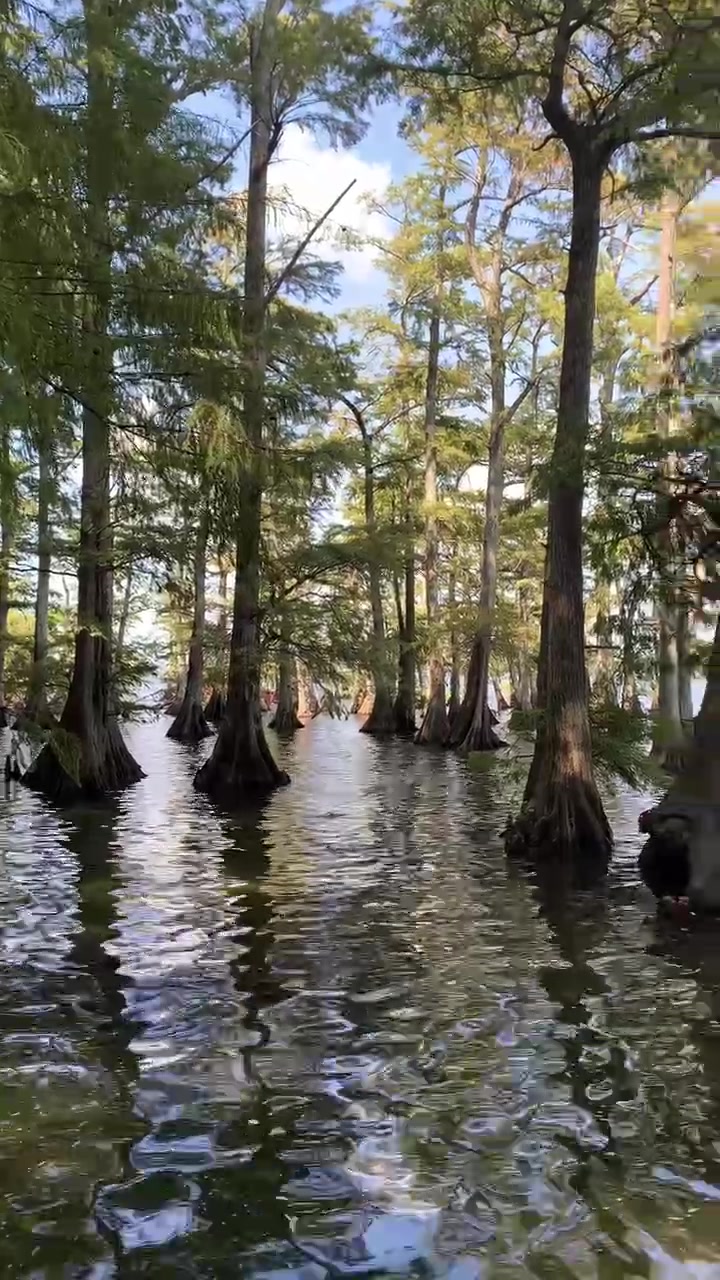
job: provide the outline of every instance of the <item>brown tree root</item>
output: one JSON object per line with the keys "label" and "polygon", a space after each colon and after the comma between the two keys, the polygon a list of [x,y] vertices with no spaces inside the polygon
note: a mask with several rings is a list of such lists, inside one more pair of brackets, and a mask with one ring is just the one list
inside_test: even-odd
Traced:
{"label": "brown tree root", "polygon": [[[67,753],[52,739],[44,745],[38,756],[22,780],[28,788],[44,795],[59,805],[69,805],[84,799],[98,799],[121,791],[146,776],[124,743],[120,729],[115,721],[111,721],[105,726],[98,726],[87,742],[68,734]],[[70,739],[77,745],[77,755],[71,750]]]}
{"label": "brown tree root", "polygon": [[417,727],[415,719],[414,711],[407,707],[404,700],[399,697],[395,700],[393,708],[394,724],[395,726],[394,731],[397,736],[402,737],[414,738],[417,732]]}
{"label": "brown tree root", "polygon": [[203,710],[199,702],[194,697],[186,697],[179,711],[166,735],[170,739],[184,743],[196,744],[211,735],[213,731],[207,721]]}
{"label": "brown tree root", "polygon": [[395,717],[392,703],[389,697],[384,691],[379,691],[376,695],[368,717],[360,728],[360,732],[372,736],[387,737],[395,735]]}
{"label": "brown tree root", "polygon": [[227,715],[222,722],[213,752],[196,774],[193,785],[195,789],[206,794],[223,808],[235,810],[260,802],[275,790],[290,783],[289,775],[278,766],[266,742],[259,715],[254,717],[245,710],[234,724]]}
{"label": "brown tree root", "polygon": [[276,732],[280,736],[286,736],[291,735],[299,729],[303,729],[305,726],[304,722],[300,720],[294,710],[287,711],[278,709],[276,713],[269,723],[268,727]]}
{"label": "brown tree root", "polygon": [[209,721],[217,723],[223,718],[226,708],[226,696],[218,689],[213,687],[210,696],[204,709],[205,718]]}
{"label": "brown tree root", "polygon": [[440,692],[432,695],[428,702],[421,726],[415,737],[415,744],[419,746],[437,746],[444,747],[448,746],[450,738],[450,726],[447,714],[444,694]]}
{"label": "brown tree root", "polygon": [[532,799],[526,800],[519,816],[508,824],[505,833],[505,844],[508,855],[539,861],[559,860],[579,863],[608,864],[612,848],[612,834],[595,786],[573,776],[566,780],[555,779],[547,782]]}

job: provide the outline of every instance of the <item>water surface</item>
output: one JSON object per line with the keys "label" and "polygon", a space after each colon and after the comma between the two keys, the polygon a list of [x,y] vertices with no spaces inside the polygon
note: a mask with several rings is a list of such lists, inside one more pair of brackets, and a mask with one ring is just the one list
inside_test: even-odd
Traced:
{"label": "water surface", "polygon": [[636,872],[638,813],[648,801],[623,793],[610,802],[618,848],[606,883],[580,892],[553,891],[506,861],[498,835],[511,798],[499,772],[474,774],[453,757],[367,740],[351,725],[319,720],[281,750],[294,782],[251,821],[222,817],[190,787],[199,753],[164,739],[165,723],[133,727],[129,736],[148,777],[111,808],[60,813],[14,785],[0,801],[0,1276],[32,1278],[201,1277],[320,1280],[336,1276],[501,1277],[720,1277],[720,935],[661,924]]}

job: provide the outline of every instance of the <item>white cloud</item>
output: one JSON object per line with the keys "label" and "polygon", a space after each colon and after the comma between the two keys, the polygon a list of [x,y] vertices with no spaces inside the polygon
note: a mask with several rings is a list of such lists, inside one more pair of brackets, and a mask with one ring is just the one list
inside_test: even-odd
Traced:
{"label": "white cloud", "polygon": [[334,150],[320,145],[311,134],[291,125],[284,135],[277,158],[270,169],[269,184],[272,191],[287,197],[287,204],[276,212],[275,226],[282,234],[302,235],[355,178],[355,185],[313,241],[313,252],[320,257],[341,262],[348,282],[365,282],[373,274],[377,250],[372,243],[350,248],[342,246],[348,234],[375,242],[388,237],[391,223],[383,214],[368,208],[368,197],[382,197],[391,181],[391,170],[388,164],[365,161],[355,150]]}

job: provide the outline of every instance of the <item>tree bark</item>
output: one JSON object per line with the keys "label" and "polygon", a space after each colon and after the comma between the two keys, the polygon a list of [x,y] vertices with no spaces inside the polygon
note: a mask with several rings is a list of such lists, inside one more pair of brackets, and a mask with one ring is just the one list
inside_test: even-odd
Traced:
{"label": "tree bark", "polygon": [[555,856],[573,862],[607,861],[611,850],[611,833],[594,777],[588,705],[588,684],[585,658],[582,541],[585,448],[588,434],[596,276],[600,229],[601,185],[605,159],[583,137],[574,150],[572,227],[565,297],[565,321],[557,422],[549,484],[548,533],[544,584],[538,688],[540,716],[533,757],[520,816],[508,830],[508,850],[541,858]]}
{"label": "tree bark", "polygon": [[[228,591],[228,568],[223,551],[218,552],[218,592],[220,603],[218,613],[218,632],[220,639],[221,662],[224,666],[226,652],[228,611],[227,613]],[[224,690],[213,683],[212,689],[205,708],[205,716],[207,720],[216,723],[222,719],[225,713],[226,705],[226,696]]]}
{"label": "tree bark", "polygon": [[692,682],[694,669],[691,651],[691,639],[692,635],[689,610],[681,605],[678,609],[676,629],[678,648],[679,706],[682,725],[685,732],[692,731],[694,716],[692,689]]}
{"label": "tree bark", "polygon": [[204,658],[205,602],[206,594],[206,556],[208,536],[208,514],[202,510],[197,530],[193,566],[193,624],[189,650],[188,668],[183,701],[173,722],[167,732],[167,737],[176,741],[195,744],[210,735],[212,731],[207,721],[202,705]]}
{"label": "tree bark", "polygon": [[659,897],[669,891],[680,897],[687,893],[693,908],[715,912],[720,910],[720,620],[719,616],[708,666],[706,687],[702,704],[695,721],[695,729],[682,770],[659,805],[641,816],[639,829],[650,836],[641,854],[640,866],[643,876]]}
{"label": "tree bark", "polygon": [[260,661],[258,635],[261,514],[263,481],[262,456],[267,358],[266,299],[267,188],[269,163],[278,139],[274,132],[272,102],[277,20],[284,0],[266,0],[260,24],[251,24],[250,148],[246,214],[246,243],[244,273],[243,335],[246,367],[243,403],[248,462],[240,487],[236,540],[235,582],[226,713],[219,730],[213,753],[196,775],[194,786],[223,804],[234,807],[267,794],[290,781],[288,775],[278,767],[267,745],[260,712]]}
{"label": "tree bark", "polygon": [[89,292],[84,320],[85,376],[82,398],[82,477],[78,582],[78,617],[73,670],[67,700],[60,719],[60,729],[43,748],[23,781],[59,802],[71,802],[84,796],[95,797],[118,791],[139,780],[144,774],[125,745],[112,705],[112,537],[110,511],[110,419],[113,402],[112,377],[113,343],[109,332],[112,283],[112,237],[109,213],[112,184],[114,106],[107,51],[114,46],[113,11],[101,0],[83,0],[83,16],[87,55],[87,101],[85,120],[87,208],[87,236],[84,248],[88,262]]}
{"label": "tree bark", "polygon": [[505,200],[494,236],[492,254],[487,272],[481,271],[475,250],[476,225],[481,191],[477,181],[466,226],[466,241],[475,281],[484,298],[490,365],[491,405],[487,484],[478,627],[473,645],[472,682],[468,680],[465,697],[453,724],[451,743],[465,753],[496,749],[504,744],[494,731],[493,720],[488,704],[489,671],[497,590],[497,563],[500,541],[500,514],[503,500],[505,455],[505,433],[509,422],[527,393],[521,393],[508,413],[506,405],[506,373],[505,328],[502,297],[505,244],[512,214],[522,189],[522,167],[512,169]]}
{"label": "tree bark", "polygon": [[457,542],[451,546],[451,562],[448,578],[448,606],[450,617],[450,691],[448,706],[448,719],[452,738],[452,734],[461,706],[461,686],[460,653],[455,617],[455,612],[457,605],[457,579],[455,567],[455,561],[457,553]]}
{"label": "tree bark", "polygon": [[426,551],[425,558],[426,612],[429,639],[428,668],[429,672],[428,697],[422,723],[415,739],[416,744],[446,746],[451,735],[446,706],[445,671],[438,628],[438,566],[439,558],[437,508],[437,410],[440,340],[440,293],[438,289],[430,320],[425,401],[425,530]]}
{"label": "tree bark", "polygon": [[47,703],[47,661],[49,649],[49,610],[52,551],[52,534],[50,520],[50,508],[53,485],[52,462],[50,442],[44,436],[39,441],[38,452],[37,559],[38,563],[35,608],[33,659],[29,682],[25,713],[27,719],[47,727],[53,722]]}
{"label": "tree bark", "polygon": [[[399,583],[396,583],[396,591],[399,643],[398,674],[398,688],[394,706],[395,730],[399,736],[415,737],[416,729],[415,711],[416,695],[416,672],[415,564],[414,550],[411,543],[406,554],[404,570],[404,609]],[[406,524],[409,535],[412,530],[412,517],[409,493],[407,499]]]}
{"label": "tree bark", "polygon": [[[382,584],[380,568],[373,558],[369,565],[369,582],[372,619],[372,673],[374,685],[374,698],[369,715],[361,727],[360,732],[378,736],[389,736],[395,732],[393,702],[387,670],[387,660],[384,615],[382,597]],[[374,474],[372,451],[372,440],[363,423],[362,427],[364,454],[364,497],[366,531],[372,536],[376,530]]]}
{"label": "tree bark", "polygon": [[[681,768],[684,760],[685,739],[680,710],[680,684],[677,628],[678,614],[675,598],[674,585],[669,585],[667,596],[659,601],[657,607],[657,653],[658,675],[656,719],[653,737],[653,754],[667,771],[673,772]],[[675,390],[674,358],[671,343],[674,306],[676,244],[680,202],[675,193],[667,192],[663,199],[661,213],[660,261],[658,279],[658,302],[656,320],[656,340],[660,364],[657,430],[661,438],[668,441],[668,454],[665,465],[668,489],[671,485],[670,474],[673,468],[669,443],[672,430],[671,399]],[[670,532],[661,535],[660,544],[670,575],[674,576]],[[664,525],[663,509],[667,501],[660,498],[661,521]]]}
{"label": "tree bark", "polygon": [[[275,713],[268,726],[280,735],[290,735],[305,725],[298,715],[299,699],[295,660],[287,648],[283,647],[279,653],[278,664],[277,703]],[[284,637],[286,644],[289,637]]]}

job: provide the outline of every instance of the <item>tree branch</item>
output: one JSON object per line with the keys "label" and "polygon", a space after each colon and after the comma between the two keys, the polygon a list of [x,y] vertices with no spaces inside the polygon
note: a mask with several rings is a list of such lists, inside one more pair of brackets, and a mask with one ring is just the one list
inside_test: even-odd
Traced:
{"label": "tree branch", "polygon": [[299,244],[289,261],[267,290],[265,301],[266,307],[273,300],[284,283],[289,277],[311,241],[340,203],[356,183],[358,179],[353,179],[348,185],[315,222]]}

